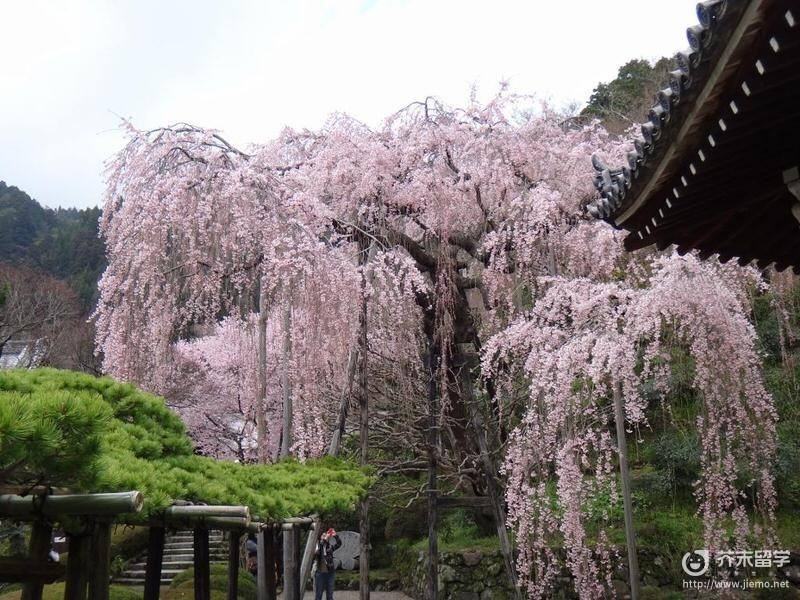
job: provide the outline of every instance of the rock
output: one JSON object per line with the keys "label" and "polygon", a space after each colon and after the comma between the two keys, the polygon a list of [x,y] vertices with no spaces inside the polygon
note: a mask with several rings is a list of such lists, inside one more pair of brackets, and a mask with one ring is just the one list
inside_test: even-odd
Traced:
{"label": "rock", "polygon": [[486,571],[488,575],[493,576],[493,577],[499,575],[503,569],[503,567],[500,563],[496,562],[492,562],[486,567]]}
{"label": "rock", "polygon": [[795,585],[800,585],[800,565],[789,565],[781,568],[780,572],[783,576],[786,579]]}
{"label": "rock", "polygon": [[450,596],[452,600],[480,600],[480,595],[476,592],[461,590],[455,592]]}
{"label": "rock", "polygon": [[508,596],[507,592],[505,590],[497,588],[492,588],[490,587],[481,592],[480,596],[480,600],[507,600]]}
{"label": "rock", "polygon": [[466,566],[473,567],[477,566],[481,561],[484,555],[479,551],[466,551],[462,553],[463,562]]}
{"label": "rock", "polygon": [[630,599],[630,589],[628,583],[624,581],[617,579],[612,580],[612,585],[616,594],[617,598],[623,599]]}
{"label": "rock", "polygon": [[454,582],[455,581],[460,581],[457,571],[452,566],[444,564],[439,567],[439,578],[442,583]]}

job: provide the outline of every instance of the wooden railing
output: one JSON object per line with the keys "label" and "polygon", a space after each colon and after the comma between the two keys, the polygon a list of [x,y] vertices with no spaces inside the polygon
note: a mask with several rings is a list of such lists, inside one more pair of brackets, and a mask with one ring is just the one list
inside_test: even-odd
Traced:
{"label": "wooden railing", "polygon": [[[228,533],[229,548],[227,598],[237,600],[241,539],[245,533],[256,533],[258,546],[258,600],[277,600],[280,544],[283,540],[283,576],[285,600],[301,600],[315,536],[310,535],[305,554],[301,550],[301,533],[319,521],[311,517],[290,518],[279,522],[252,519],[247,506],[212,506],[178,502],[144,524],[133,516],[142,510],[143,496],[138,491],[98,494],[49,494],[45,491],[23,496],[15,494],[0,494],[0,518],[31,522],[32,532],[27,558],[0,558],[0,581],[24,583],[22,600],[41,600],[44,585],[65,577],[65,600],[109,600],[111,525],[122,523],[149,527],[144,600],[158,600],[160,593],[164,546],[167,530],[190,529],[194,531],[194,595],[196,600],[210,600],[210,571],[209,530],[222,530]],[[63,525],[67,534],[68,558],[66,566],[48,559],[52,543],[53,527],[57,522]]]}

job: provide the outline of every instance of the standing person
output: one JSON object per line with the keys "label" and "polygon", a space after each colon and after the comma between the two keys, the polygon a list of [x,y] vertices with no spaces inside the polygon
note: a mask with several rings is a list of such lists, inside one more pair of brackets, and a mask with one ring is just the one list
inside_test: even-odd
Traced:
{"label": "standing person", "polygon": [[249,533],[247,539],[245,546],[246,548],[246,567],[248,572],[255,578],[257,574],[258,563],[257,559],[258,547],[256,535],[252,533]]}
{"label": "standing person", "polygon": [[329,528],[319,539],[315,552],[315,556],[316,570],[314,579],[315,595],[315,600],[321,600],[324,588],[326,595],[326,600],[333,600],[335,566],[334,565],[334,552],[342,545],[341,541],[336,532],[333,528]]}

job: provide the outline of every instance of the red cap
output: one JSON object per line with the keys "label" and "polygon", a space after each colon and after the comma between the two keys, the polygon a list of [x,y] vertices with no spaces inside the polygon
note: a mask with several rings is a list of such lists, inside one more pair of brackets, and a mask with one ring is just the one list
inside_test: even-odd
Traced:
{"label": "red cap", "polygon": [[335,535],[336,533],[336,531],[332,528],[330,528],[326,531],[326,535],[331,536]]}

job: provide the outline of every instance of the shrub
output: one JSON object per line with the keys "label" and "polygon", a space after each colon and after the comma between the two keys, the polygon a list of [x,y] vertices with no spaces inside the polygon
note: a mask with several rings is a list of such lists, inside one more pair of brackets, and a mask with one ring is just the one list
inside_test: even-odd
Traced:
{"label": "shrub", "polygon": [[140,490],[145,496],[145,509],[130,520],[144,521],[177,499],[214,504],[248,505],[252,514],[263,520],[313,513],[326,514],[351,510],[372,481],[364,470],[341,460],[326,458],[300,463],[293,459],[270,465],[245,465],[194,455],[192,444],[179,417],[166,407],[164,400],[125,384],[80,373],[50,369],[0,372],[0,470],[18,462],[27,466],[15,470],[15,482],[34,483],[44,474],[50,485],[70,485],[76,489],[102,492]]}

